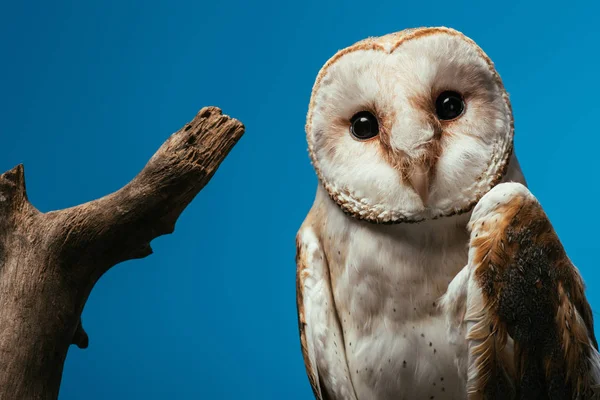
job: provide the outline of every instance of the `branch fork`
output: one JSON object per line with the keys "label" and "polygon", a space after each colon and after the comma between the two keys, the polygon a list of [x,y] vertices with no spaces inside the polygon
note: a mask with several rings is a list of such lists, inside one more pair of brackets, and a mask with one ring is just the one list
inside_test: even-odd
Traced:
{"label": "branch fork", "polygon": [[0,400],[57,399],[65,359],[70,344],[86,349],[90,341],[81,323],[81,313],[89,295],[98,279],[113,266],[126,260],[145,257],[152,254],[151,241],[158,236],[172,233],[179,215],[213,176],[221,163],[246,130],[242,123],[225,115],[217,107],[206,107],[199,111],[195,118],[167,140],[134,179],[118,191],[96,200],[64,210],[42,213],[29,203],[26,192],[23,166],[19,165],[0,176]]}

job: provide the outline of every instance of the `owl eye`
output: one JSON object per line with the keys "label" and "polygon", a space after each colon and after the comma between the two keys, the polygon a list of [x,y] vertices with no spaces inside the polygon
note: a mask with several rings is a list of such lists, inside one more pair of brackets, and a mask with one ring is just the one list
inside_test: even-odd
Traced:
{"label": "owl eye", "polygon": [[452,91],[445,91],[440,94],[436,100],[436,114],[440,120],[451,120],[459,117],[463,113],[465,105],[462,97],[459,93]]}
{"label": "owl eye", "polygon": [[367,111],[362,111],[355,114],[351,119],[350,131],[352,135],[358,139],[363,140],[369,139],[376,136],[379,132],[379,127],[377,119],[373,114]]}

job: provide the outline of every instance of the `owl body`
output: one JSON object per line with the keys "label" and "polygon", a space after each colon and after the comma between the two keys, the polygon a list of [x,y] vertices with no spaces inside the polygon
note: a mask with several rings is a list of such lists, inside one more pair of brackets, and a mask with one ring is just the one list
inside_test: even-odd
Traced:
{"label": "owl body", "polygon": [[[323,277],[331,289],[331,313],[337,315],[340,340],[324,341],[322,348],[316,350],[316,365],[322,364],[322,383],[333,399],[461,399],[466,399],[467,361],[467,344],[464,336],[453,336],[449,333],[447,316],[439,306],[440,299],[447,291],[449,284],[467,262],[469,233],[467,229],[470,213],[462,214],[415,224],[377,225],[362,221],[345,214],[320,186],[314,204],[299,232],[299,237],[315,243],[327,261],[328,275]],[[525,182],[517,160],[514,156],[504,180]],[[328,366],[346,363],[346,379],[328,373]],[[326,354],[332,351],[345,355],[345,359],[332,359]],[[353,393],[344,392],[346,387],[352,388]]]}

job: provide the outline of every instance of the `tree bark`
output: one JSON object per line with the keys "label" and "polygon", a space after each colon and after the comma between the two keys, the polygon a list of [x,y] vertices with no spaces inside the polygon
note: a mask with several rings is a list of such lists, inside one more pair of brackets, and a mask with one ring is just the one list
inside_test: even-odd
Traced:
{"label": "tree bark", "polygon": [[70,343],[85,349],[88,345],[88,337],[81,324],[81,313],[92,288],[101,276],[114,265],[130,259],[146,257],[152,253],[150,242],[158,236],[171,233],[180,214],[211,178],[222,161],[244,133],[244,124],[225,115],[217,107],[208,107],[201,110],[192,121],[170,137],[131,182],[116,192],[96,200],[64,210],[42,213],[29,203],[26,192],[23,165],[18,166],[0,176],[0,400],[57,399],[65,360]]}

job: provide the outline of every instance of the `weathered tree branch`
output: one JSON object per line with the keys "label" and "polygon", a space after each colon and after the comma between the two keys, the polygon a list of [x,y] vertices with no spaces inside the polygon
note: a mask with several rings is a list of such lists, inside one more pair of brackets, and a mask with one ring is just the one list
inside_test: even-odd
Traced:
{"label": "weathered tree branch", "polygon": [[194,119],[166,141],[137,176],[123,188],[103,198],[65,210],[41,213],[29,203],[26,193],[23,167],[20,165],[0,176],[0,400],[57,399],[63,367],[69,345],[74,344],[81,348],[88,347],[88,337],[81,323],[82,310],[95,283],[111,267],[125,260],[144,257],[152,253],[150,242],[158,236],[171,233],[180,214],[211,178],[223,160],[244,133],[244,126],[238,121],[222,114],[218,108],[208,107],[201,110]]}

